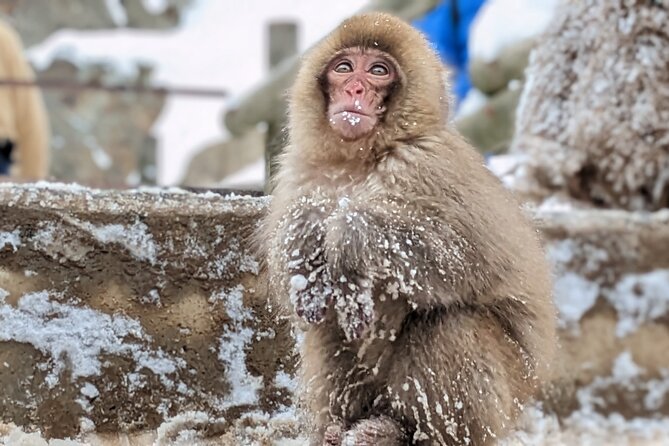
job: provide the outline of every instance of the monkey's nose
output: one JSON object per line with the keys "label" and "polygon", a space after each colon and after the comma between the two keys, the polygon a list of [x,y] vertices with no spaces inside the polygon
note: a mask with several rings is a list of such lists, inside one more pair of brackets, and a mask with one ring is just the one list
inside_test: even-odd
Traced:
{"label": "monkey's nose", "polygon": [[365,88],[363,84],[359,81],[355,81],[346,86],[345,89],[346,92],[353,97],[358,97],[364,95],[365,91]]}

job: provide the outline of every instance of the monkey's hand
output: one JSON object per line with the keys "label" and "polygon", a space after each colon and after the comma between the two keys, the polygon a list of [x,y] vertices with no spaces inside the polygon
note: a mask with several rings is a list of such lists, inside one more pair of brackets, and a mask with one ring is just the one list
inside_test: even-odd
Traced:
{"label": "monkey's hand", "polygon": [[325,317],[327,309],[330,304],[334,291],[322,254],[323,249],[319,247],[310,254],[302,257],[300,251],[296,249],[291,253],[291,259],[288,264],[290,273],[290,300],[298,316],[310,324],[316,324],[322,322]]}
{"label": "monkey's hand", "polygon": [[329,210],[328,202],[322,198],[312,197],[302,197],[289,208],[284,221],[282,242],[288,276],[290,301],[297,315],[309,324],[316,324],[323,321],[333,296],[333,287],[326,264],[324,254],[324,221]]}
{"label": "monkey's hand", "polygon": [[338,319],[338,323],[348,341],[352,341],[362,338],[371,326],[374,316],[374,303],[372,297],[372,280],[361,278],[354,274],[348,274],[346,275],[341,275],[335,286],[334,293],[334,304]]}
{"label": "monkey's hand", "polygon": [[339,202],[339,206],[326,221],[327,232],[325,241],[327,265],[335,287],[334,296],[334,305],[340,327],[349,341],[360,339],[369,330],[374,318],[374,303],[373,299],[374,269],[367,261],[366,253],[369,241],[369,229],[363,215],[351,206],[347,198],[341,198]]}

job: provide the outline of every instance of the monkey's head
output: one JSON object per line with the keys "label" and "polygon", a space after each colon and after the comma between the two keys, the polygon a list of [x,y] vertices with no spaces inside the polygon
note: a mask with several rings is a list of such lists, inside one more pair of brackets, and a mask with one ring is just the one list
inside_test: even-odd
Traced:
{"label": "monkey's head", "polygon": [[391,150],[399,144],[406,144],[417,138],[436,133],[446,125],[450,98],[447,94],[443,64],[420,32],[396,17],[383,13],[369,13],[350,18],[344,22],[305,56],[290,96],[290,119],[291,139],[302,147],[308,146],[308,155],[323,159],[374,159]]}

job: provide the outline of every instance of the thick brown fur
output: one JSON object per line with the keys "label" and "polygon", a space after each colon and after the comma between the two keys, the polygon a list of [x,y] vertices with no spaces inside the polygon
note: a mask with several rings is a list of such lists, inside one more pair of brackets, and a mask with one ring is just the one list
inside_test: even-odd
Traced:
{"label": "thick brown fur", "polygon": [[[290,97],[290,143],[280,161],[271,208],[261,227],[260,241],[265,246],[273,293],[308,322],[303,347],[304,395],[314,420],[314,445],[488,445],[512,428],[519,409],[532,395],[545,376],[555,345],[554,320],[549,273],[537,236],[520,211],[518,205],[485,166],[481,157],[448,126],[449,100],[440,61],[420,33],[395,17],[375,12],[348,19],[305,57]],[[338,51],[355,47],[376,48],[391,54],[401,69],[400,81],[387,102],[388,110],[375,131],[363,139],[346,143],[328,127],[322,81],[324,68]],[[296,276],[309,279],[294,282]]]}

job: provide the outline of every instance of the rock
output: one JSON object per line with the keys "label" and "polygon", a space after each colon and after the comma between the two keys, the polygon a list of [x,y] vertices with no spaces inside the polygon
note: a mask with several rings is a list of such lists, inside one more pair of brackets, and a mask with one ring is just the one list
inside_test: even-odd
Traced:
{"label": "rock", "polygon": [[554,266],[555,280],[554,297],[559,313],[561,347],[552,394],[548,397],[551,408],[563,416],[575,409],[605,414],[618,413],[626,417],[651,417],[669,413],[669,356],[660,352],[669,352],[669,253],[665,248],[669,242],[669,210],[652,213],[635,213],[612,210],[572,210],[568,211],[539,211],[536,215],[538,226],[546,239],[548,256]]}
{"label": "rock", "polygon": [[519,105],[516,133],[512,146],[512,151],[528,155],[526,173],[530,187],[544,191],[547,196],[559,191],[596,206],[634,210],[657,210],[669,206],[669,61],[669,36],[666,31],[669,20],[669,3],[665,0],[649,2],[631,2],[620,0],[589,0],[580,2],[566,2],[532,54],[528,71],[528,80]]}

